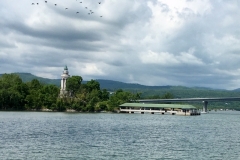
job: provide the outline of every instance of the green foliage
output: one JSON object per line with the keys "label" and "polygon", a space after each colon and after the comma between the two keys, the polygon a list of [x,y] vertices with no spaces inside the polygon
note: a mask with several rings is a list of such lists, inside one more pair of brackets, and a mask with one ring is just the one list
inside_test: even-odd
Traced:
{"label": "green foliage", "polygon": [[23,110],[24,108],[25,97],[28,92],[27,88],[26,87],[23,83],[20,77],[15,74],[5,74],[0,77],[0,105],[2,110]]}
{"label": "green foliage", "polygon": [[139,99],[140,95],[137,93],[138,94],[133,94],[130,92],[122,91],[124,90],[120,89],[116,91],[110,98],[108,104],[108,111],[113,111],[118,109],[120,107],[117,107],[121,104],[128,102],[133,102],[138,99]]}
{"label": "green foliage", "polygon": [[109,98],[109,92],[105,89],[103,89],[101,93],[100,97],[102,101],[107,101]]}
{"label": "green foliage", "polygon": [[102,111],[107,111],[108,109],[108,101],[101,101],[100,103],[99,101],[95,107],[95,111],[99,112]]}
{"label": "green foliage", "polygon": [[45,94],[42,94],[41,90],[43,87],[37,79],[33,79],[31,82],[27,83],[27,84],[29,88],[29,93],[26,97],[27,106],[28,108],[26,109],[31,110],[38,110],[42,109],[43,104],[44,100],[43,101],[44,95]]}
{"label": "green foliage", "polygon": [[69,106],[68,101],[66,99],[62,98],[61,98],[57,100],[56,105],[56,110],[59,111],[65,111],[66,110],[66,106]]}
{"label": "green foliage", "polygon": [[[24,76],[33,78],[27,82],[19,77],[18,74],[3,74],[0,78],[0,110],[33,110],[50,109],[56,111],[64,111],[67,109],[73,109],[82,112],[90,112],[113,111],[117,110],[119,105],[126,102],[133,102],[137,99],[142,99],[146,98],[159,99],[185,98],[227,97],[239,97],[239,91],[218,90],[214,90],[207,88],[191,88],[180,86],[145,86],[137,84],[128,84],[120,82],[101,80],[91,80],[85,83],[80,76],[72,76],[67,81],[67,88],[72,92],[74,96],[68,97],[68,96],[60,98],[59,95],[59,85],[49,85],[37,77],[30,74]],[[212,102],[208,104],[208,109],[224,109],[224,108],[240,110],[240,102]],[[200,108],[204,105],[200,102],[194,102],[194,106]],[[109,88],[109,90],[101,89],[102,88]],[[56,82],[60,84],[60,79]],[[109,95],[109,91],[114,94]],[[117,88],[123,88],[121,89],[115,89]]]}
{"label": "green foliage", "polygon": [[57,86],[60,87],[60,80],[62,79],[52,79],[44,78],[33,75],[30,73],[14,73],[17,75],[21,78],[24,83],[26,83],[32,81],[33,79],[37,79],[41,84],[52,84]]}
{"label": "green foliage", "polygon": [[172,94],[168,92],[162,96],[161,99],[173,99],[174,98],[173,94]]}
{"label": "green foliage", "polygon": [[58,97],[59,89],[57,86],[53,85],[42,85],[37,79],[33,79],[31,82],[23,83],[21,79],[18,75],[14,74],[4,74],[0,79],[0,102],[1,110],[39,110],[43,108],[47,108],[50,109],[54,107],[56,107],[56,101]]}
{"label": "green foliage", "polygon": [[40,91],[43,96],[42,97],[42,105],[46,108],[48,109],[55,108],[56,105],[53,105],[56,103],[58,96],[59,92],[59,88],[57,86],[53,85],[46,85],[42,87]]}
{"label": "green foliage", "polygon": [[73,77],[69,77],[67,80],[66,87],[68,91],[70,91],[74,96],[78,90],[79,91],[81,86],[82,78],[81,76],[72,76]]}
{"label": "green foliage", "polygon": [[[166,93],[165,94],[161,96],[159,95],[155,95],[147,97],[147,99],[173,99],[174,97],[174,95],[168,92]],[[165,102],[166,104],[170,104],[172,102]]]}
{"label": "green foliage", "polygon": [[93,90],[100,90],[100,85],[98,81],[92,80],[90,81],[88,81],[85,86],[86,89],[90,92]]}

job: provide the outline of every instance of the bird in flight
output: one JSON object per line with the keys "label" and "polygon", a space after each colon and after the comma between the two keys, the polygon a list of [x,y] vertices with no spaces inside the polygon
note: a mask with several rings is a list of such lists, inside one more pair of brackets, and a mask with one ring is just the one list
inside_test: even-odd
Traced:
{"label": "bird in flight", "polygon": [[[86,7],[84,8],[89,10],[87,13],[89,15],[93,14],[94,13],[91,9],[90,11],[89,8],[89,7]],[[38,5],[41,3],[31,3],[31,5]],[[76,14],[79,14],[81,12],[77,11],[76,10]],[[97,15],[102,18],[104,16],[101,15]],[[48,3],[47,0],[44,0],[45,3]],[[95,3],[101,4],[101,2],[97,2]],[[70,8],[65,8],[65,10],[68,10]],[[81,1],[79,1],[79,3],[84,3]],[[56,4],[52,4],[56,6],[58,5]],[[75,0],[77,1],[79,0]],[[92,7],[90,7],[90,8],[91,8]]]}

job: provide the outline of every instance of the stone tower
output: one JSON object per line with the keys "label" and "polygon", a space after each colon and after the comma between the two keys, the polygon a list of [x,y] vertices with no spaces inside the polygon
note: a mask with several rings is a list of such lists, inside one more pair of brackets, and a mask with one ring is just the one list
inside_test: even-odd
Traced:
{"label": "stone tower", "polygon": [[64,69],[63,74],[61,76],[62,80],[61,78],[61,83],[60,96],[67,95],[68,91],[67,93],[66,86],[66,82],[68,77],[70,77],[67,66],[65,66]]}

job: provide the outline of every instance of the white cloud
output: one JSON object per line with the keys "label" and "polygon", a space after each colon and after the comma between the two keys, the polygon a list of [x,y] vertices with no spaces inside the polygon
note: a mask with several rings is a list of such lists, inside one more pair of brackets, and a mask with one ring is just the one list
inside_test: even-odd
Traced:
{"label": "white cloud", "polygon": [[189,52],[182,52],[178,55],[175,55],[171,53],[165,52],[158,53],[151,51],[146,52],[148,53],[142,53],[140,56],[141,61],[144,63],[155,64],[165,66],[171,66],[188,65],[194,65],[192,66],[199,65],[203,65],[203,63],[201,60],[194,56],[194,49],[192,48],[187,51]]}
{"label": "white cloud", "polygon": [[[236,20],[240,18],[240,6],[236,1],[184,0],[141,0],[135,1],[123,0],[119,1],[109,0],[103,0],[100,6],[95,0],[89,0],[81,4],[76,1],[61,0],[57,1],[51,1],[32,6],[30,1],[24,0],[17,5],[14,0],[0,1],[0,52],[1,72],[29,72],[46,77],[60,77],[63,66],[68,65],[71,75],[79,75],[86,79],[96,79],[96,78],[117,80],[127,82],[156,85],[172,85],[203,86],[217,88],[238,88],[240,74],[239,72],[240,66],[239,62],[240,56],[240,23]],[[95,13],[88,15],[90,9]],[[59,4],[54,7],[55,2]]]}
{"label": "white cloud", "polygon": [[97,66],[97,64],[90,63],[86,63],[85,65],[84,63],[84,68],[82,68],[80,69],[81,73],[83,73],[85,75],[93,75],[100,76],[98,75],[104,76],[105,75],[103,71]]}

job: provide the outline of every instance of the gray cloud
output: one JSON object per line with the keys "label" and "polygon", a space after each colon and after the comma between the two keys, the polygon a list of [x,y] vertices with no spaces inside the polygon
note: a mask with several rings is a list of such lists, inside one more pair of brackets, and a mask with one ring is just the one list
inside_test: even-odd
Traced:
{"label": "gray cloud", "polygon": [[[105,0],[100,4],[93,0],[85,1],[81,4],[77,1],[61,0],[63,1],[51,1],[46,4],[40,1],[38,5],[32,5],[30,1],[24,0],[17,5],[13,0],[0,2],[0,49],[1,72],[28,72],[48,78],[59,78],[65,64],[69,69],[71,75],[81,75],[85,80],[94,79],[108,79],[150,85],[173,85],[196,86],[230,89],[239,88],[240,66],[239,62],[240,56],[240,24],[237,20],[240,14],[239,3],[233,0],[226,2],[222,1],[182,0],[178,1],[168,0],[111,1]],[[88,14],[91,9],[94,13]],[[53,5],[57,2],[58,6]]]}

